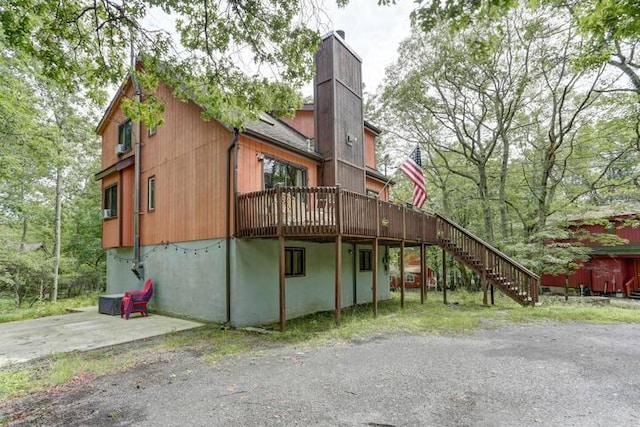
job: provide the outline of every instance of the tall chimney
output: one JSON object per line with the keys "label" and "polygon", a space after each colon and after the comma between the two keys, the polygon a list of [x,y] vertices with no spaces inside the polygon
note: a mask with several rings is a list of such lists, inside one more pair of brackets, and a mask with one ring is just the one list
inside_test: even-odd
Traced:
{"label": "tall chimney", "polygon": [[364,163],[364,126],[362,93],[361,58],[344,42],[344,32],[331,32],[324,36],[319,50],[316,56],[315,99],[315,123],[317,148],[325,157],[322,176],[322,186],[333,186],[339,184],[345,189],[363,194],[365,190],[366,171]]}

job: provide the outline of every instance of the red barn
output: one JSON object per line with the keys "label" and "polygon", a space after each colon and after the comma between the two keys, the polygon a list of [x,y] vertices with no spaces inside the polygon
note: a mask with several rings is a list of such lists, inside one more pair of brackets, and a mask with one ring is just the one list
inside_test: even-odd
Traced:
{"label": "red barn", "polygon": [[[634,213],[623,213],[605,217],[597,221],[574,220],[569,228],[573,231],[583,230],[593,234],[612,234],[627,240],[627,244],[612,246],[602,246],[599,242],[592,240],[584,240],[583,243],[591,248],[590,260],[586,262],[569,277],[569,287],[578,288],[582,285],[588,287],[595,295],[610,294],[622,294],[640,299],[640,214]],[[562,275],[556,276],[545,273],[542,277],[542,286],[564,287],[566,278]]]}

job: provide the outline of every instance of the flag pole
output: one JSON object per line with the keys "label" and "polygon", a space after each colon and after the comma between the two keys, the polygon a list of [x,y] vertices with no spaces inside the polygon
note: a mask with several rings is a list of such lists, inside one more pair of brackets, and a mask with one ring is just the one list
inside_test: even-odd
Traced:
{"label": "flag pole", "polygon": [[379,200],[380,196],[389,185],[389,184],[393,177],[398,172],[399,168],[398,166],[393,174],[390,175],[387,180],[383,187],[378,194],[378,198]]}

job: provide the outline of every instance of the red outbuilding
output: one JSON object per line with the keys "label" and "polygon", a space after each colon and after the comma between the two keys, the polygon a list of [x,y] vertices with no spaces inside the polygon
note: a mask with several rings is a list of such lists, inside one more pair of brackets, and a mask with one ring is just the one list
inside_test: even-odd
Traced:
{"label": "red outbuilding", "polygon": [[[627,240],[627,243],[613,246],[604,246],[597,240],[586,239],[581,242],[593,249],[589,259],[569,277],[569,287],[579,289],[581,285],[588,287],[594,295],[610,295],[625,296],[640,299],[640,213],[623,213],[605,217],[596,221],[582,220],[571,220],[570,231],[587,231],[592,234],[612,234]],[[565,283],[565,276],[544,274],[541,281],[543,286],[564,287]]]}

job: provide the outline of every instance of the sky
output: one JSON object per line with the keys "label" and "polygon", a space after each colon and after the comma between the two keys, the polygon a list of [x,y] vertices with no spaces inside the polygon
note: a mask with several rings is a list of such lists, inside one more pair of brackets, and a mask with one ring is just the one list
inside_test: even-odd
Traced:
{"label": "sky", "polygon": [[[364,87],[365,92],[373,93],[384,78],[384,70],[396,60],[399,43],[410,35],[410,13],[415,7],[413,0],[397,0],[397,5],[385,6],[378,6],[378,0],[349,0],[349,4],[343,8],[338,8],[335,0],[316,0],[322,4],[323,14],[319,17],[322,24],[321,35],[333,30],[341,30],[345,31],[346,42],[361,58],[363,62],[362,67]],[[175,25],[175,20],[162,12],[159,8],[151,8],[145,23],[151,28],[168,30]],[[303,88],[303,96],[309,96],[313,94],[312,81]]]}
{"label": "sky", "polygon": [[[396,60],[399,43],[410,35],[410,13],[416,7],[412,0],[398,0],[398,4],[390,6],[378,6],[377,0],[351,0],[345,8],[338,8],[333,0],[324,0],[327,25],[325,33],[331,30],[345,30],[346,43],[363,59],[362,69],[365,92],[373,93],[383,81],[385,68],[390,65]],[[313,93],[312,86],[305,88],[305,95]]]}

